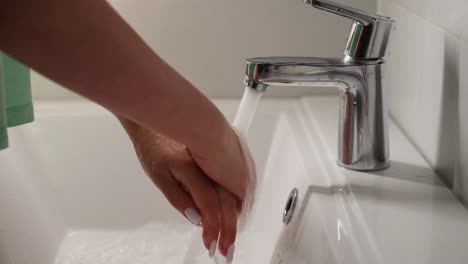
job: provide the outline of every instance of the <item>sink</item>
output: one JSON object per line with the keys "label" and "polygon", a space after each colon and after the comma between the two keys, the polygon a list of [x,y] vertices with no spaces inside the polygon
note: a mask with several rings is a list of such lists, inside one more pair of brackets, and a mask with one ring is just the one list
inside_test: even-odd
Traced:
{"label": "sink", "polygon": [[[468,255],[464,245],[468,236],[468,214],[392,121],[390,125],[392,165],[389,169],[369,173],[345,170],[335,164],[338,108],[337,96],[331,95],[314,95],[305,97],[262,100],[248,139],[259,170],[259,185],[256,203],[245,231],[239,236],[234,263],[285,263],[294,264],[311,263],[334,264],[373,263],[465,263]],[[10,129],[10,148],[0,154],[0,263],[5,264],[144,263],[208,263],[207,252],[192,260],[183,259],[192,246],[191,235],[198,231],[174,210],[144,174],[133,152],[131,144],[115,119],[100,107],[85,101],[41,102],[36,104],[37,120],[31,124]],[[283,210],[290,193],[295,187],[298,191],[298,201],[290,222],[286,225],[282,221]],[[216,99],[215,103],[232,121],[239,101],[231,99]]]}

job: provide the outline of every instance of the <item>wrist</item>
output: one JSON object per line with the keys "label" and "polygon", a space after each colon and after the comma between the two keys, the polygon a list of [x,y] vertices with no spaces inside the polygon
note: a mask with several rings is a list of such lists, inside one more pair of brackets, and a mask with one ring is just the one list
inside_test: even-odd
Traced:
{"label": "wrist", "polygon": [[225,155],[227,150],[232,150],[237,142],[237,137],[234,131],[231,127],[227,121],[221,123],[219,127],[211,129],[209,134],[198,149],[190,149],[193,157],[197,160],[205,160],[209,159],[211,160],[215,159],[220,155]]}

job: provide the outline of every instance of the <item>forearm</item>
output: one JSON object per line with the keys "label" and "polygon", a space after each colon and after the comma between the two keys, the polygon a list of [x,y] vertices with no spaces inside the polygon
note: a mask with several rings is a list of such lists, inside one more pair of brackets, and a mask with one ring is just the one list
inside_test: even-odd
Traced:
{"label": "forearm", "polygon": [[225,119],[215,106],[192,85],[154,53],[151,49],[120,17],[104,0],[82,0],[78,1],[58,0],[16,0],[0,2],[0,48],[49,78],[78,93],[104,106],[113,112],[148,128],[156,130],[182,143],[195,150],[201,150],[211,143],[221,142],[218,137],[224,136],[229,128]]}

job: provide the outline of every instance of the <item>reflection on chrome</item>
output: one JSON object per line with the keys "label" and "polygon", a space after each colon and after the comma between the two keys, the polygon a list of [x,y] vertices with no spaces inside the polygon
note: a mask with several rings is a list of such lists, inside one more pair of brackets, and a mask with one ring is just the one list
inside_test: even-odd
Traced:
{"label": "reflection on chrome", "polygon": [[339,117],[338,150],[337,163],[346,168],[354,170],[379,170],[390,166],[389,157],[386,99],[382,79],[383,58],[388,51],[387,46],[390,35],[395,23],[391,18],[370,14],[325,0],[306,0],[307,4],[354,20],[345,50],[344,58],[285,57],[263,57],[247,59],[245,83],[248,87],[264,92],[269,86],[298,86],[338,88],[340,101]]}

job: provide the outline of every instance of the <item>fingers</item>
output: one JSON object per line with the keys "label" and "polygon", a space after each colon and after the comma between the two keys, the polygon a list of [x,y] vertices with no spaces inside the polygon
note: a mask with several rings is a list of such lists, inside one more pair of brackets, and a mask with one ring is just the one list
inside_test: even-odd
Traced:
{"label": "fingers", "polygon": [[218,195],[220,200],[220,216],[221,216],[219,248],[221,253],[225,256],[228,263],[232,263],[235,247],[235,243],[237,230],[238,204],[236,197],[234,195],[222,188],[217,188]]}
{"label": "fingers", "polygon": [[[203,240],[206,248],[210,250],[210,255],[214,255],[219,236],[220,242],[219,247],[223,255],[231,262],[234,254],[234,243],[236,238],[238,211],[242,207],[238,200],[243,200],[246,194],[249,171],[237,138],[236,136],[222,156],[217,153],[210,158],[195,162],[185,147],[161,135],[151,133],[147,134],[142,133],[134,143],[140,160],[146,172],[174,207],[191,221],[192,223],[203,226]],[[218,184],[214,182],[217,178]]]}
{"label": "fingers", "polygon": [[221,146],[223,148],[211,153],[203,154],[195,152],[191,152],[191,155],[199,166],[206,174],[210,178],[221,186],[233,193],[240,200],[244,200],[246,193],[246,187],[247,179],[249,176],[249,170],[247,166],[244,153],[239,139],[232,129],[230,133]]}
{"label": "fingers", "polygon": [[175,180],[169,171],[165,171],[157,173],[158,177],[155,177],[156,173],[151,171],[150,177],[154,184],[158,187],[169,202],[175,208],[190,221],[194,225],[201,225],[201,217],[198,211],[197,207],[192,198],[184,189],[180,183]]}
{"label": "fingers", "polygon": [[205,247],[209,250],[210,256],[213,256],[215,252],[219,234],[219,219],[220,213],[218,195],[212,181],[198,168],[194,162],[192,162],[185,166],[179,166],[171,169],[172,174],[185,188],[190,194],[201,214],[203,230],[203,239]]}
{"label": "fingers", "polygon": [[209,251],[210,256],[214,256],[218,242],[219,236],[219,249],[229,263],[232,261],[234,253],[237,228],[237,223],[239,202],[234,195],[227,191],[223,188],[216,185],[194,164],[190,166],[179,166],[172,169],[166,173],[159,173],[157,180],[153,180],[171,204],[189,220],[194,224],[199,225],[201,224],[203,228],[203,241],[205,246]]}

